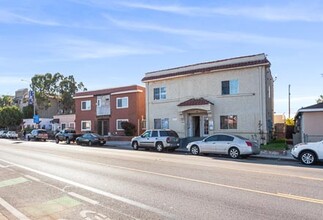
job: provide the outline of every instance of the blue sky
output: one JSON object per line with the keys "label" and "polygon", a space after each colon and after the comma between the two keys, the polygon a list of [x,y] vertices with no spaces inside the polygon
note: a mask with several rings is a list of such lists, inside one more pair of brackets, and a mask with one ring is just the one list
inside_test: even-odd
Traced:
{"label": "blue sky", "polygon": [[142,85],[141,80],[147,72],[197,63],[248,55],[263,53],[267,54],[271,64],[272,75],[277,78],[275,82],[275,112],[288,114],[288,85],[291,84],[291,113],[295,113],[299,108],[315,104],[319,96],[323,94],[323,1],[314,0],[310,1],[287,0],[257,1],[231,1],[223,0],[211,1],[201,0],[197,1],[189,0],[157,0],[153,1],[143,0],[26,0],[22,1],[0,0],[0,95],[14,95],[15,90],[29,86],[20,79],[29,80],[36,74],[53,73],[59,72],[64,75],[73,75],[78,82],[82,81],[89,90],[137,84]]}

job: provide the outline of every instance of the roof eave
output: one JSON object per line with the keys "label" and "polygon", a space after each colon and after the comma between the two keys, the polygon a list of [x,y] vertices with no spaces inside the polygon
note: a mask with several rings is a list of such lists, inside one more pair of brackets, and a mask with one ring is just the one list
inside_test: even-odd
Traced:
{"label": "roof eave", "polygon": [[262,63],[258,63],[258,64],[242,66],[226,68],[216,69],[208,71],[207,70],[203,71],[204,70],[198,70],[195,72],[190,73],[186,74],[185,72],[181,73],[177,73],[179,74],[177,75],[168,74],[172,76],[167,76],[167,73],[164,77],[163,75],[158,76],[144,77],[142,80],[143,83],[146,83],[154,81],[158,81],[167,79],[171,79],[183,77],[200,74],[203,74],[207,72],[211,73],[212,72],[216,72],[238,69],[249,68],[261,66],[270,66],[270,63],[267,59],[266,62]]}

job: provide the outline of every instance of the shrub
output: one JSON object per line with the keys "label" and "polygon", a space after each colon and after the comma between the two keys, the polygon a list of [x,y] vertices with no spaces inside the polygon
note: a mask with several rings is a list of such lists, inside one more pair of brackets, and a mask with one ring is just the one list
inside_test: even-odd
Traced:
{"label": "shrub", "polygon": [[124,128],[124,132],[126,136],[134,136],[135,132],[136,132],[136,128],[134,124],[133,124],[129,122],[125,121],[121,123],[121,126],[123,130]]}

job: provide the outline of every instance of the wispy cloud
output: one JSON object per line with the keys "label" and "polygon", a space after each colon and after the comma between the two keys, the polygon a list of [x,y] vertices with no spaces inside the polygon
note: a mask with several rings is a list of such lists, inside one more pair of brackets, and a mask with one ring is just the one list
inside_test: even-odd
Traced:
{"label": "wispy cloud", "polygon": [[119,4],[125,7],[147,10],[186,15],[195,16],[210,16],[215,15],[236,16],[272,21],[294,21],[317,22],[323,22],[323,18],[322,7],[321,9],[315,6],[311,6],[307,1],[302,5],[298,4],[294,4],[275,6],[266,6],[268,5],[260,6],[237,6],[215,7],[192,7],[180,5],[164,5],[150,4],[131,2],[120,2]]}
{"label": "wispy cloud", "polygon": [[306,47],[319,46],[316,42],[311,42],[303,40],[286,38],[275,37],[265,36],[253,34],[238,32],[217,32],[200,30],[194,29],[172,28],[154,24],[137,22],[133,21],[119,20],[115,19],[108,15],[103,16],[113,24],[122,28],[138,31],[152,31],[165,33],[170,34],[183,36],[201,40],[216,41],[237,42],[237,43],[241,42],[257,44],[269,44],[274,45],[293,46],[297,45],[302,47]]}
{"label": "wispy cloud", "polygon": [[60,57],[63,59],[81,60],[84,59],[97,59],[111,57],[116,57],[134,55],[140,55],[159,54],[172,51],[181,52],[181,50],[176,48],[159,46],[140,45],[136,45],[129,43],[122,44],[101,42],[78,38],[68,37],[62,37],[58,40],[56,39],[52,40],[54,41],[51,45],[53,48],[52,52],[54,57]]}
{"label": "wispy cloud", "polygon": [[37,19],[15,13],[8,11],[4,10],[0,10],[0,22],[3,23],[17,23],[32,24],[48,26],[58,26],[61,25],[57,22],[44,19]]}
{"label": "wispy cloud", "polygon": [[8,75],[10,74],[7,75],[3,73],[0,73],[1,77],[0,75],[0,85],[17,85],[17,83],[19,83],[23,85],[27,85],[27,86],[29,85],[23,82],[22,81],[23,77],[19,76],[13,76],[12,74]]}

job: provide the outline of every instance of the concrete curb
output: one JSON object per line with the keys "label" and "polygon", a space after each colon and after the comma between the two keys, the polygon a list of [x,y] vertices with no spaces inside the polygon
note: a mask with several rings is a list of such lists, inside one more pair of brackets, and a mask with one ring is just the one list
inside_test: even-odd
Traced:
{"label": "concrete curb", "polygon": [[[290,151],[284,151],[280,152],[274,151],[260,151],[262,152],[258,155],[251,155],[251,157],[265,159],[278,160],[295,161],[295,159],[291,156]],[[112,142],[107,142],[105,146],[110,147],[118,148],[119,147],[125,149],[132,149],[130,142],[126,142],[110,141]],[[175,150],[177,151],[175,152],[188,153],[190,152],[185,148],[179,148]]]}

